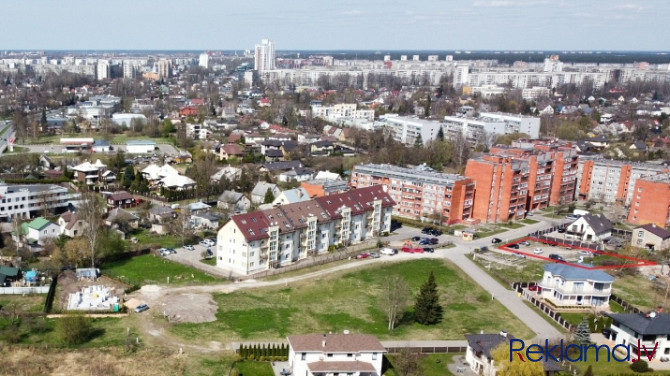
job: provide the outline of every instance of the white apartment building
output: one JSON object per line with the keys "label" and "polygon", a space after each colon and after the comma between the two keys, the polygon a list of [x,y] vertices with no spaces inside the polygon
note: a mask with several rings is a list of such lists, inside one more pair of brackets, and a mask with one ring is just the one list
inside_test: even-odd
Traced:
{"label": "white apartment building", "polygon": [[294,375],[315,376],[336,375],[367,376],[381,376],[383,359],[386,349],[375,336],[366,334],[351,334],[347,331],[342,334],[337,333],[321,334],[308,334],[289,336],[287,338],[289,345],[289,355],[288,359],[289,369]]}
{"label": "white apartment building", "polygon": [[305,201],[233,216],[218,232],[216,250],[216,266],[234,273],[246,275],[293,263],[313,255],[326,253],[331,245],[354,244],[377,236],[382,233],[390,231],[391,214],[395,203],[381,186],[358,189]]}
{"label": "white apartment building", "polygon": [[539,138],[540,118],[527,116],[501,113],[481,113],[479,117],[459,116],[445,116],[443,127],[445,137],[452,138],[459,134],[464,135],[468,140],[476,140],[483,131],[489,134],[501,134],[523,133],[527,134],[532,138]]}
{"label": "white apartment building", "polygon": [[97,61],[96,70],[96,76],[97,80],[105,80],[109,78],[110,72],[110,67],[109,62],[110,61],[101,59]]}
{"label": "white apartment building", "polygon": [[275,69],[275,46],[273,42],[268,39],[262,39],[261,43],[255,45],[254,65],[254,69],[260,74],[262,74],[269,70]]}
{"label": "white apartment building", "polygon": [[205,52],[201,54],[200,53],[198,63],[199,67],[201,67],[207,69],[209,66],[209,54]]}
{"label": "white apartment building", "polygon": [[522,91],[522,98],[528,100],[536,100],[534,99],[549,97],[551,93],[550,89],[546,87],[540,86],[534,86],[531,88],[524,88]]}
{"label": "white apartment building", "polygon": [[350,104],[344,103],[331,106],[312,105],[311,109],[312,113],[312,116],[324,119],[340,125],[350,125],[354,126],[357,124],[369,123],[374,121],[374,110],[368,109],[357,109],[357,103]]}
{"label": "white apartment building", "polygon": [[429,141],[437,139],[436,138],[442,123],[438,121],[422,119],[415,117],[399,116],[395,114],[387,114],[382,116],[374,123],[375,128],[382,128],[391,135],[397,141],[407,145],[413,145],[420,136],[423,144],[426,145]]}
{"label": "white apartment building", "polygon": [[79,194],[69,193],[67,188],[56,185],[33,184],[29,185],[14,185],[0,184],[0,220],[8,221],[15,217],[26,218],[30,218],[36,215],[41,215],[45,205],[52,211],[65,208],[73,201],[79,199]]}

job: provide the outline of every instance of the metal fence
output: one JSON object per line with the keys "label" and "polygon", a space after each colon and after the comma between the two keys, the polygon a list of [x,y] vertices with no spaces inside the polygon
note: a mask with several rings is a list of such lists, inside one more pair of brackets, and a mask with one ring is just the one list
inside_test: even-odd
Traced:
{"label": "metal fence", "polygon": [[401,352],[403,350],[409,350],[421,353],[422,354],[447,353],[463,353],[467,351],[467,346],[457,346],[435,347],[426,347],[424,346],[420,347],[406,346],[401,347],[386,347],[387,352],[392,354]]}
{"label": "metal fence", "polygon": [[51,286],[35,286],[33,287],[0,287],[0,295],[14,295],[35,294],[47,294]]}

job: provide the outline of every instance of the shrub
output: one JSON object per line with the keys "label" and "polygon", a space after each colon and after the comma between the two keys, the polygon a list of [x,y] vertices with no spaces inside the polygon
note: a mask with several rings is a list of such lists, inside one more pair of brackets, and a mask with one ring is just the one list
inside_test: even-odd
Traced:
{"label": "shrub", "polygon": [[69,345],[75,345],[83,343],[89,340],[91,333],[91,320],[82,314],[74,314],[72,315],[68,315],[60,318],[56,324],[56,331],[60,340]]}
{"label": "shrub", "polygon": [[647,362],[643,360],[640,359],[630,365],[631,370],[638,373],[643,373],[652,371],[649,367]]}

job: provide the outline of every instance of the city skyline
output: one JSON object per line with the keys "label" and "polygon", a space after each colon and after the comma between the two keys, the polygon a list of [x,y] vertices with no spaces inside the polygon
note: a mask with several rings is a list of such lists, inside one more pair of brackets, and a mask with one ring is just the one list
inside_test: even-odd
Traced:
{"label": "city skyline", "polygon": [[12,1],[4,5],[5,14],[9,15],[0,26],[0,50],[253,50],[258,41],[266,37],[274,42],[278,51],[287,50],[565,50],[662,51],[670,50],[670,33],[663,23],[663,19],[670,15],[670,4],[659,0],[651,0],[640,4],[623,0],[579,2],[572,0],[553,2],[542,0],[458,0],[447,3],[431,1],[404,2],[394,1],[340,1],[336,7],[301,0],[282,3],[264,0],[255,2],[253,8],[241,2],[229,3],[202,0],[185,4],[174,0],[133,2],[121,0],[102,12],[96,12],[91,1],[72,0],[65,4],[44,0],[36,0],[27,13],[25,2]]}

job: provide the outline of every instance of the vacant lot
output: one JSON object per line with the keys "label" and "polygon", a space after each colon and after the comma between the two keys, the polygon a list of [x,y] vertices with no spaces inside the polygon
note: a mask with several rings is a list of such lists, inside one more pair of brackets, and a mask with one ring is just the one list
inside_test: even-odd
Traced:
{"label": "vacant lot", "polygon": [[[330,276],[274,288],[248,290],[213,296],[219,307],[216,322],[200,324],[177,324],[172,327],[173,333],[190,340],[204,338],[227,341],[246,339],[280,340],[289,334],[320,332],[340,332],[346,329],[356,332],[363,332],[377,335],[382,339],[463,339],[463,334],[481,331],[496,332],[503,326],[510,332],[521,338],[529,338],[532,334],[529,329],[501,305],[497,302],[491,302],[490,296],[456,267],[441,260],[426,259],[365,268],[339,276]],[[427,280],[430,271],[434,272],[445,314],[442,323],[432,326],[425,326],[414,323],[412,319],[412,307],[408,308],[405,316],[394,332],[388,333],[386,317],[380,307],[379,295],[386,276],[395,274],[403,276],[410,286],[413,295],[417,293],[419,286]]]}
{"label": "vacant lot", "polygon": [[113,262],[105,263],[102,268],[102,273],[109,275],[129,284],[145,285],[146,284],[167,284],[169,279],[169,284],[181,285],[190,284],[200,284],[225,281],[193,268],[150,254]]}

